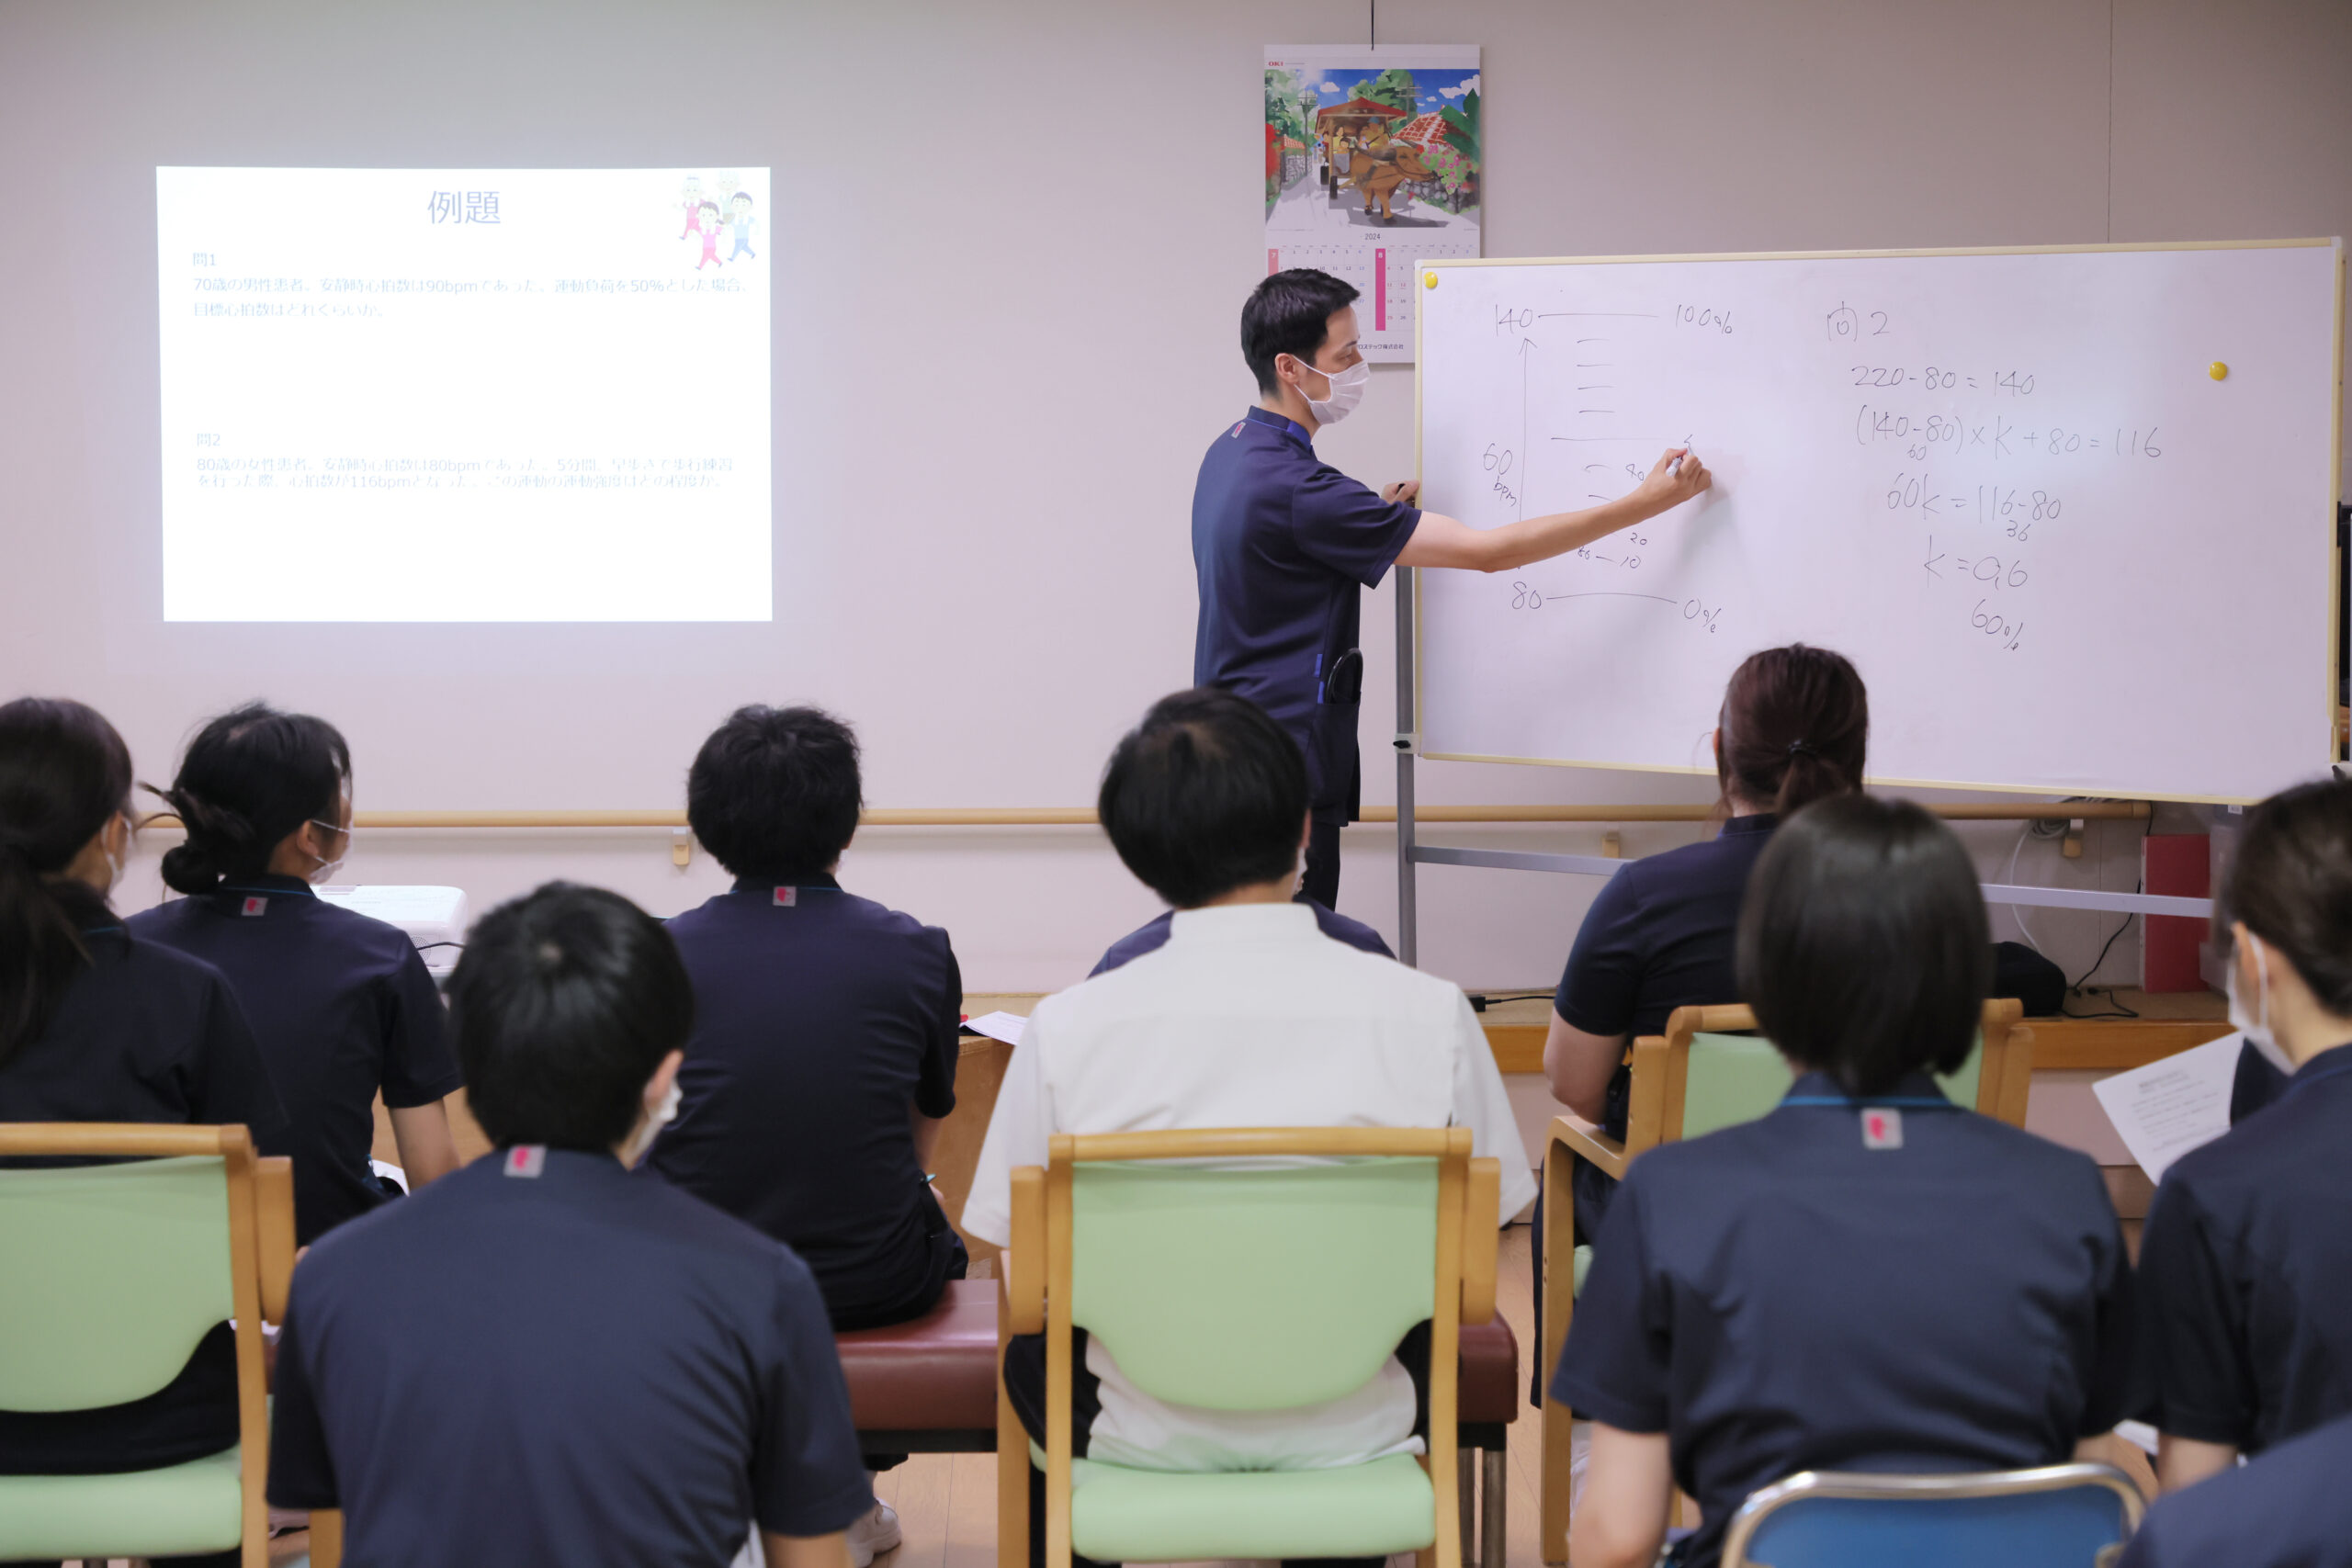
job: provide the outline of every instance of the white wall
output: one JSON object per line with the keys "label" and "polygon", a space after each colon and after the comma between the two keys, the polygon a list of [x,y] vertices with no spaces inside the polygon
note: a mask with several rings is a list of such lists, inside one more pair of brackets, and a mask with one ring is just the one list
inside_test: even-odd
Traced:
{"label": "white wall", "polygon": [[[336,717],[356,745],[362,807],[670,807],[696,740],[736,701],[818,699],[859,722],[876,806],[1082,804],[1111,741],[1152,697],[1187,682],[1193,612],[1186,518],[1198,454],[1250,393],[1232,340],[1238,301],[1259,274],[1260,46],[1364,37],[1366,6],[1347,1],[793,5],[134,5],[16,0],[0,27],[0,690],[74,694],[107,710],[158,782],[197,718],[254,694]],[[776,309],[777,622],[762,627],[164,626],[159,623],[153,169],[158,163],[414,166],[671,165],[763,162],[804,203],[775,224],[791,268]],[[1386,1],[1379,39],[1485,45],[1490,255],[2345,234],[2352,218],[2352,10],[2335,0],[1943,0],[1897,7],[1849,0]],[[854,885],[951,927],[975,989],[1057,987],[1152,907],[1089,829],[874,831],[851,854]],[[707,858],[674,871],[663,834],[382,834],[363,842],[349,870],[362,880],[457,882],[484,903],[559,874],[611,885],[667,913],[720,886]],[[1585,879],[1438,869],[1423,873],[1424,962],[1471,985],[1540,986],[1554,976],[1594,885]],[[1690,782],[1430,763],[1425,801],[1698,799]],[[1322,446],[1332,462],[1375,483],[1410,468],[1410,373],[1396,367]],[[1390,598],[1367,596],[1366,799],[1388,800]],[[2078,863],[2030,844],[2017,875],[2129,889],[2137,872],[2129,831],[2109,824]],[[1353,829],[1343,906],[1394,929],[1393,836]],[[2046,913],[2035,927],[2073,972],[2113,927],[2107,917]],[[1453,833],[1455,840],[1591,849],[1600,829]],[[2017,833],[1984,829],[1971,841],[1997,871]],[[1632,829],[1629,853],[1683,840],[1688,830]],[[2137,944],[2127,932],[2102,974],[2132,974]],[[2225,745],[2227,715],[2188,716]]]}

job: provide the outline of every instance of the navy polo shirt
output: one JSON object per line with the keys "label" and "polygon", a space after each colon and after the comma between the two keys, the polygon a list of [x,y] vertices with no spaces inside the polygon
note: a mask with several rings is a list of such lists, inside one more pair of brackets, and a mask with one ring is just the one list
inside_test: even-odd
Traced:
{"label": "navy polo shirt", "polygon": [[409,936],[394,926],[320,900],[307,883],[290,876],[263,875],[142,912],[127,922],[135,936],[203,959],[220,969],[239,998],[288,1116],[288,1130],[263,1145],[263,1153],[289,1155],[294,1165],[298,1239],[304,1245],[386,1199],[368,1165],[374,1138],[373,1101],[379,1090],[388,1108],[403,1109],[435,1103],[462,1084],[437,989]]}
{"label": "navy polo shirt", "polygon": [[2155,1389],[2146,1418],[2165,1433],[2254,1452],[2352,1412],[2352,1044],[2323,1052],[2301,1066],[2276,1103],[2169,1167],[2150,1209],[2142,1241],[2139,1276]]}
{"label": "navy polo shirt", "polygon": [[71,982],[45,1033],[0,1066],[0,1122],[120,1122],[246,1125],[259,1142],[280,1132],[286,1119],[246,1019],[228,982],[215,966],[110,924],[88,926],[83,933],[93,962]]}
{"label": "navy polo shirt", "polygon": [[2233,1126],[2281,1098],[2290,1078],[2249,1043],[2242,1044],[2234,1072],[2229,1111],[2229,1123]]}
{"label": "navy polo shirt", "polygon": [[878,1323],[920,1314],[937,1293],[945,1226],[916,1153],[909,1109],[940,1119],[951,1112],[960,1043],[961,976],[946,932],[816,877],[791,888],[751,880],[667,922],[695,988],[696,1019],[679,1078],[682,1098],[677,1118],[659,1135],[646,1162],[654,1173],[793,1247],[813,1270],[840,1326]]}
{"label": "navy polo shirt", "polygon": [[[1089,975],[1089,979],[1117,968],[1167,944],[1171,929],[1174,910],[1165,912],[1111,945]],[[1297,899],[1313,911],[1321,934],[1361,951],[1393,959],[1394,954],[1375,930],[1309,899]]]}
{"label": "navy polo shirt", "polygon": [[1419,509],[1382,500],[1375,491],[1317,459],[1306,430],[1282,415],[1254,406],[1212,443],[1197,474],[1192,527],[1199,600],[1193,683],[1234,691],[1266,710],[1299,742],[1308,760],[1313,805],[1318,816],[1339,821],[1353,818],[1357,794],[1356,702],[1328,702],[1323,680],[1339,656],[1359,646],[1360,588],[1376,587],[1420,520]]}
{"label": "navy polo shirt", "polygon": [[[1632,862],[1610,879],[1586,914],[1555,995],[1555,1011],[1571,1027],[1600,1036],[1661,1034],[1671,1013],[1679,1008],[1737,1002],[1734,949],[1737,921],[1749,875],[1778,822],[1771,813],[1726,819],[1716,838]],[[1624,1136],[1630,1089],[1630,1068],[1621,1064],[1608,1083],[1603,1127],[1613,1137]]]}
{"label": "navy polo shirt", "polygon": [[1945,1471],[2027,1467],[2065,1461],[2081,1436],[2108,1430],[2132,1407],[2130,1272],[2120,1228],[2097,1166],[2086,1156],[1951,1104],[1922,1074],[1871,1104],[1898,1111],[1900,1147],[1865,1147],[1861,1112],[1825,1075],[1807,1073],[1764,1119],[1650,1150],[1632,1164],[1607,1218],[1551,1392],[1577,1413],[1629,1432],[1668,1434],[1675,1482],[1701,1503],[1703,1521],[1684,1562],[1713,1564],[1727,1521],[1750,1492],[1802,1470]]}
{"label": "navy polo shirt", "polygon": [[297,1269],[276,1368],[268,1495],[276,1506],[345,1510],[346,1562],[395,1568],[475,1562],[628,1568],[655,1563],[726,1568],[755,1519],[767,1531],[808,1538],[841,1530],[873,1506],[826,1312],[807,1268],[786,1247],[664,1183],[633,1179],[609,1154],[523,1147],[505,1149],[330,1234]]}
{"label": "navy polo shirt", "polygon": [[[0,1065],[0,1121],[245,1124],[259,1142],[279,1134],[285,1119],[243,1014],[225,978],[213,966],[159,944],[136,939],[108,917],[83,930],[92,964],[71,981],[45,1032]],[[67,1473],[161,1466],[215,1453],[238,1440],[233,1339],[225,1325],[202,1339],[180,1375],[156,1393],[131,1404],[88,1412],[0,1413],[0,1473]]]}
{"label": "navy polo shirt", "polygon": [[2352,1468],[2352,1418],[2341,1418],[2281,1445],[2254,1462],[2159,1499],[2120,1560],[2122,1568],[2352,1568],[2352,1490],[2344,1483]]}

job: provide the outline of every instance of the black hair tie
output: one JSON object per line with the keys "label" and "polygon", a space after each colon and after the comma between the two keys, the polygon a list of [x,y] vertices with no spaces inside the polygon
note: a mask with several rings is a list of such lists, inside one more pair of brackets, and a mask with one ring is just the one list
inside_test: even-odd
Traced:
{"label": "black hair tie", "polygon": [[1788,756],[1793,760],[1797,755],[1818,756],[1815,747],[1807,740],[1800,739],[1792,742],[1788,749]]}

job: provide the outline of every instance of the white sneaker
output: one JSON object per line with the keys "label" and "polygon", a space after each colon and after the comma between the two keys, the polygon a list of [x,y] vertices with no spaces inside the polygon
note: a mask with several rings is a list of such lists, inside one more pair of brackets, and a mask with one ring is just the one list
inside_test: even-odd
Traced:
{"label": "white sneaker", "polygon": [[889,1506],[877,1501],[872,1511],[851,1525],[846,1533],[850,1557],[854,1568],[868,1568],[876,1557],[895,1550],[901,1544],[902,1535],[899,1517]]}

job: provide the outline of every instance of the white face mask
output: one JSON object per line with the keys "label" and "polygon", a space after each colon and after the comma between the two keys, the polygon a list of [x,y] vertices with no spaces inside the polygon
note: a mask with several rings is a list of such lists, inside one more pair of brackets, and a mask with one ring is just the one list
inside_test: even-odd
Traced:
{"label": "white face mask", "polygon": [[120,886],[126,875],[130,840],[130,833],[126,829],[124,852],[119,855],[101,842],[101,851],[108,868],[108,887],[107,891],[109,897],[113,890]]}
{"label": "white face mask", "polygon": [[2267,959],[2262,942],[2249,935],[2246,940],[2255,959],[2257,975],[2259,1011],[2251,1016],[2241,996],[2237,980],[2238,965],[2231,964],[2226,979],[2230,1021],[2267,1061],[2283,1074],[2293,1075],[2296,1066],[2276,1041],[2267,1018]]}
{"label": "white face mask", "polygon": [[[1300,391],[1318,426],[1328,427],[1344,419],[1360,402],[1371,375],[1369,361],[1362,361],[1340,371],[1326,373],[1330,394],[1328,400],[1317,400],[1306,393],[1302,382]],[[1303,367],[1313,369],[1302,362]]]}
{"label": "white face mask", "polygon": [[326,884],[345,861],[351,845],[351,830],[319,819],[309,819],[309,825],[318,826],[340,836],[344,853],[331,860],[322,859],[307,851],[302,852],[321,863],[309,874],[307,880],[314,885]]}
{"label": "white face mask", "polygon": [[625,1152],[622,1163],[633,1168],[649,1148],[662,1129],[675,1119],[682,1099],[682,1092],[674,1077],[663,1099],[649,1111],[647,1118]]}

